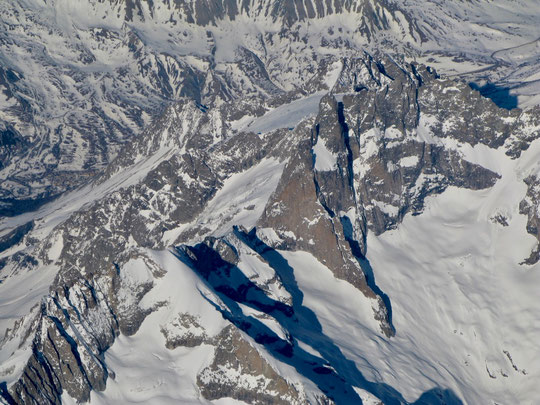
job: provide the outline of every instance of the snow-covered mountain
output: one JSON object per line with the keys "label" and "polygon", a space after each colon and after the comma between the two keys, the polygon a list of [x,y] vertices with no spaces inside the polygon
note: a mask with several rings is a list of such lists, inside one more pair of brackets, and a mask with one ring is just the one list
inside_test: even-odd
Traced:
{"label": "snow-covered mountain", "polygon": [[[423,62],[438,69],[441,73],[457,75],[512,105],[516,100],[526,107],[537,103],[539,29],[537,21],[538,0],[489,2],[477,0],[471,2],[366,0],[332,1],[227,1],[221,0],[169,1],[25,0],[0,3],[0,95],[0,179],[0,214],[11,215],[33,209],[63,192],[77,187],[102,170],[118,153],[122,146],[140,132],[167,106],[183,97],[189,97],[205,105],[216,105],[251,96],[258,101],[245,102],[260,115],[266,102],[309,94],[323,89],[320,70],[338,59],[366,50],[373,54],[389,54],[398,60]],[[485,86],[486,80],[495,86]]]}
{"label": "snow-covered mountain", "polygon": [[[538,400],[540,318],[539,287],[540,121],[537,86],[540,2],[534,1],[307,1],[26,0],[0,3],[2,107],[0,257],[0,402],[25,404],[200,403],[534,404]],[[523,109],[509,109],[516,101]]]}

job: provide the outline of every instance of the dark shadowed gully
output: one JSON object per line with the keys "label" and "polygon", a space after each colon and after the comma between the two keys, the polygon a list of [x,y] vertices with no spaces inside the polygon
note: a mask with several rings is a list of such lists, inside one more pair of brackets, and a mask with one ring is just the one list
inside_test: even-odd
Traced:
{"label": "dark shadowed gully", "polygon": [[[192,247],[184,246],[177,251],[178,258],[196,271],[226,306],[226,309],[214,302],[215,308],[221,312],[224,318],[230,321],[281,361],[294,367],[297,371],[311,380],[332,400],[337,404],[360,403],[360,399],[352,386],[359,387],[375,395],[386,404],[403,404],[407,403],[399,392],[387,384],[375,383],[366,380],[353,362],[345,357],[341,351],[323,331],[315,313],[303,304],[303,294],[296,282],[293,269],[278,251],[267,245],[256,236],[255,229],[248,233],[236,227],[235,236],[243,243],[263,258],[275,271],[283,285],[292,297],[291,306],[286,306],[269,298],[257,285],[250,281],[234,263],[234,256],[223,257],[205,242]],[[245,315],[238,303],[252,307],[273,317],[287,331],[287,340],[282,338],[255,317]],[[462,404],[459,398],[449,390],[434,388],[421,396],[414,404],[431,404],[435,403]],[[297,339],[317,348],[323,358],[317,357],[298,346]]]}

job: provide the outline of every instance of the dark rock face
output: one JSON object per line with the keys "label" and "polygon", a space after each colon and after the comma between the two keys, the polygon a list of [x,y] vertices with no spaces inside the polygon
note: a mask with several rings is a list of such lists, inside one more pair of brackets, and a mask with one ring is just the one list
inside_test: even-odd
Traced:
{"label": "dark rock face", "polygon": [[19,243],[22,239],[33,227],[33,220],[27,223],[18,227],[6,235],[0,237],[0,252],[4,251],[13,246]]}
{"label": "dark rock face", "polygon": [[[278,188],[272,197],[259,223],[260,227],[269,227],[275,230],[283,242],[276,246],[281,249],[302,250],[310,252],[322,263],[332,270],[337,277],[348,281],[368,296],[374,298],[375,294],[367,285],[364,274],[355,259],[347,243],[342,223],[339,218],[334,216],[318,199],[317,184],[312,171],[313,159],[311,155],[311,140],[307,139],[298,146],[298,150],[286,167]],[[386,310],[380,300],[378,308],[374,308],[378,318],[381,322],[381,328],[389,336],[393,333],[387,319]]]}
{"label": "dark rock face", "polygon": [[212,342],[216,348],[213,361],[209,366],[201,371],[197,377],[197,383],[204,397],[209,400],[213,400],[225,397],[230,397],[252,404],[308,404],[306,400],[300,397],[298,391],[276,372],[260,354],[245,340],[237,329],[232,325],[225,328]]}
{"label": "dark rock face", "polygon": [[[91,390],[104,390],[109,373],[103,359],[103,352],[110,347],[119,332],[129,335],[136,332],[146,313],[135,305],[126,307],[126,302],[119,302],[117,297],[122,294],[122,282],[115,268],[102,272],[101,277],[90,281],[82,280],[81,274],[74,270],[60,273],[47,299],[42,303],[29,332],[34,335],[31,345],[32,354],[19,381],[10,388],[10,395],[15,403],[26,404],[61,403],[60,396],[64,391],[72,397],[82,401],[89,401]],[[139,285],[133,292],[139,301],[152,285]]]}
{"label": "dark rock face", "polygon": [[0,130],[0,169],[4,168],[7,164],[11,157],[13,155],[19,152],[21,148],[25,147],[25,140],[16,131],[13,127],[8,125],[2,130]]}
{"label": "dark rock face", "polygon": [[[536,237],[540,241],[540,216],[539,212],[540,200],[540,180],[537,176],[531,175],[524,180],[528,187],[526,197],[520,202],[519,209],[520,214],[527,215],[528,219],[527,224],[527,232]],[[537,246],[531,253],[531,255],[524,262],[525,264],[532,265],[536,263],[540,260],[540,246]]]}
{"label": "dark rock face", "polygon": [[[288,1],[284,0],[272,1],[266,0],[253,4],[245,1],[235,0],[199,0],[195,1],[175,0],[170,6],[172,10],[176,9],[184,15],[187,22],[205,26],[215,24],[222,20],[227,18],[233,21],[243,15],[247,15],[252,18],[264,18],[275,21],[282,21],[286,27],[290,27],[295,23],[309,19],[320,18],[330,15],[348,12],[366,15],[359,30],[369,38],[377,32],[389,28],[388,18],[395,18],[395,12],[400,9],[394,4],[385,0],[378,0],[373,4],[364,0],[347,0],[340,2],[330,2],[323,0],[298,0]],[[155,10],[156,2],[152,0],[109,0],[112,4],[125,10],[125,16],[128,21],[145,18],[143,10],[148,9],[151,17]],[[411,31],[419,29],[415,24],[410,27]],[[414,23],[407,14],[410,24]]]}

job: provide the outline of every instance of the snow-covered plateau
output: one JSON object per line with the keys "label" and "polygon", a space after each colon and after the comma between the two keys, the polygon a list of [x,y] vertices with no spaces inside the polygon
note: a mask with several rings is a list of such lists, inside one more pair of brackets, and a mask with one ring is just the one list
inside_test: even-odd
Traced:
{"label": "snow-covered plateau", "polygon": [[462,404],[537,405],[540,400],[540,22],[540,0],[342,0],[7,0],[0,2],[0,403],[9,404]]}

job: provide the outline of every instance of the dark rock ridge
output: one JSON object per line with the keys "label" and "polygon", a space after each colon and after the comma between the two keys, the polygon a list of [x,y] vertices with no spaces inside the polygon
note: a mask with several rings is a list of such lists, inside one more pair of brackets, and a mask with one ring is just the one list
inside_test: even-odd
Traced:
{"label": "dark rock ridge", "polygon": [[[528,219],[527,224],[527,232],[536,237],[540,242],[540,214],[539,210],[540,204],[540,180],[537,176],[531,175],[524,180],[528,187],[526,196],[521,202],[519,206],[519,212],[522,214],[527,215]],[[537,263],[540,259],[540,245],[537,245],[533,250],[528,258],[523,263],[531,265]]]}
{"label": "dark rock ridge", "polygon": [[[197,378],[197,383],[201,390],[202,395],[209,400],[213,400],[225,397],[231,397],[252,404],[296,404],[307,403],[292,386],[271,367],[268,363],[242,336],[238,329],[231,325],[227,327],[215,338],[213,344],[217,347],[212,364],[200,372]],[[256,388],[243,388],[237,379],[231,376],[235,372],[257,378]]]}

